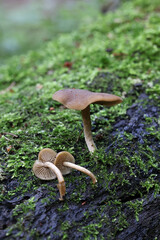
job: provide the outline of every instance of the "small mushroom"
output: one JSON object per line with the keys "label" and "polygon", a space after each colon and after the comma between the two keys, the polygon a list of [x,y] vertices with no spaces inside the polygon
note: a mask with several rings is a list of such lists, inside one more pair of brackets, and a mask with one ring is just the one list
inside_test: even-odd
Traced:
{"label": "small mushroom", "polygon": [[64,175],[69,174],[71,172],[72,168],[82,172],[91,177],[93,183],[94,185],[97,181],[96,178],[93,173],[92,173],[88,170],[85,168],[75,164],[75,160],[73,156],[68,152],[66,151],[61,151],[63,152],[59,152],[56,156],[56,158],[54,162],[55,166],[59,168],[59,169],[62,173]]}
{"label": "small mushroom", "polygon": [[60,193],[60,200],[63,200],[63,196],[65,195],[66,191],[64,178],[63,178],[62,174],[58,168],[54,165],[54,161],[57,153],[51,149],[47,148],[40,150],[38,157],[38,160],[36,160],[33,166],[33,171],[36,177],[37,177],[43,180],[51,180],[56,178],[57,177],[59,183],[57,185],[58,188]]}
{"label": "small mushroom", "polygon": [[77,110],[81,110],[83,122],[84,130],[84,134],[86,143],[89,150],[92,154],[96,149],[96,146],[93,140],[91,129],[90,108],[90,104],[95,103],[107,106],[113,106],[122,102],[121,98],[115,95],[104,93],[97,93],[86,90],[78,89],[63,89],[54,93],[52,97],[54,101],[55,100],[61,103],[68,108]]}

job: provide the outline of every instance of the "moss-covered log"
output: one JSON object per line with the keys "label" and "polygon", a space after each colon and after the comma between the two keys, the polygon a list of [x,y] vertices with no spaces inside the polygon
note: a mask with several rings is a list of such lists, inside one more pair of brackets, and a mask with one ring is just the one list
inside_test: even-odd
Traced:
{"label": "moss-covered log", "polygon": [[[158,0],[136,0],[132,1],[125,1],[118,10],[99,17],[95,22],[87,26],[83,26],[78,30],[70,34],[64,35],[46,45],[37,51],[33,51],[24,56],[15,57],[8,61],[7,65],[0,67],[0,177],[1,184],[0,229],[0,238],[5,239],[96,239],[117,239],[124,240],[151,239],[158,240],[160,236],[159,204],[160,176],[159,172],[160,148],[160,33],[160,9]],[[102,106],[91,106],[91,116],[93,137],[98,149],[94,154],[90,155],[84,141],[82,122],[80,112],[65,108],[52,99],[52,94],[62,88],[77,88],[110,93],[123,97],[123,103],[114,107],[106,108]],[[88,184],[89,177],[75,171],[65,177],[67,194],[63,203],[58,200],[57,180],[45,182],[36,178],[32,172],[33,163],[37,159],[39,151],[44,148],[50,148],[58,152],[65,150],[70,152],[76,158],[76,163],[87,168],[95,174],[98,181],[96,185]]]}

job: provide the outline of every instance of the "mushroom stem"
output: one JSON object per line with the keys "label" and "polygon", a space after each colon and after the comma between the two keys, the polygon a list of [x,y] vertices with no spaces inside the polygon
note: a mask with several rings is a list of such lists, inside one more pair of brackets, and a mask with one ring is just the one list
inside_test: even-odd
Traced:
{"label": "mushroom stem", "polygon": [[44,165],[46,167],[50,168],[56,175],[59,183],[57,185],[58,188],[60,193],[60,197],[59,200],[63,200],[63,196],[64,196],[66,192],[65,183],[64,179],[61,172],[53,163],[49,162],[45,162]]}
{"label": "mushroom stem", "polygon": [[92,173],[88,170],[85,168],[70,162],[63,162],[63,165],[67,167],[75,169],[80,171],[91,177],[93,183],[94,185],[97,181],[96,178],[93,173]]}
{"label": "mushroom stem", "polygon": [[88,148],[91,153],[92,153],[97,149],[95,144],[93,140],[91,129],[91,125],[90,112],[90,107],[89,104],[86,108],[81,111],[83,121],[84,129],[84,134],[86,143]]}

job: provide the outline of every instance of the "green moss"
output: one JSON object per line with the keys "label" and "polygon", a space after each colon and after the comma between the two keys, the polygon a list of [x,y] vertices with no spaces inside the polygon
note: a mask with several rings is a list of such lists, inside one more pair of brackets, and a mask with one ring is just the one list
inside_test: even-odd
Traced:
{"label": "green moss", "polygon": [[141,200],[137,200],[133,202],[134,201],[131,201],[126,204],[130,207],[129,208],[134,210],[135,214],[136,220],[139,221],[139,214],[142,210],[143,209],[142,204],[143,204],[143,200],[139,201]]}
{"label": "green moss", "polygon": [[16,206],[13,210],[13,216],[16,216],[22,213],[26,214],[26,212],[27,214],[29,210],[34,210],[35,208],[35,201],[33,196],[32,198],[31,198],[23,203],[18,205],[16,205]]}
{"label": "green moss", "polygon": [[92,239],[97,240],[99,236],[100,237],[101,235],[99,230],[102,226],[100,222],[99,224],[95,223],[97,224],[92,224],[85,226],[82,227],[81,231],[83,231],[83,236],[85,240],[89,240]]}

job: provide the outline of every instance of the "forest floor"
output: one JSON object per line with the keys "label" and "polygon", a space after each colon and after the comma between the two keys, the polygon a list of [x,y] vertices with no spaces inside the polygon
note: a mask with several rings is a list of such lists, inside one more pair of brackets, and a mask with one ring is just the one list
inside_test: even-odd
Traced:
{"label": "forest floor", "polygon": [[[41,45],[54,39],[61,33],[68,33],[78,28],[82,24],[88,24],[96,20],[98,13],[99,15],[102,5],[103,7],[103,1],[95,0],[83,0],[79,1],[69,0],[33,0],[11,0],[13,1],[8,0],[4,1],[0,0],[0,64],[6,62],[8,58],[14,55],[23,54],[30,50],[38,49]],[[114,4],[113,4],[115,8],[119,4]],[[113,0],[113,1],[118,2],[121,0]],[[108,0],[104,1],[104,2],[108,3]],[[108,8],[112,10],[111,6]]]}

